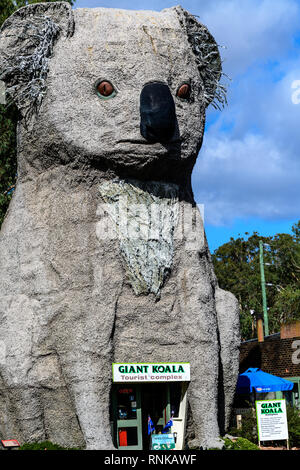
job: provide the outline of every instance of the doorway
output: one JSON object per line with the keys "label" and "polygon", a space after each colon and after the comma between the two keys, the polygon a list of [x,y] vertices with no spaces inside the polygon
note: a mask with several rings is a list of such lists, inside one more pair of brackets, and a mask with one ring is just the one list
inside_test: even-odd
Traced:
{"label": "doorway", "polygon": [[112,424],[112,436],[115,447],[124,450],[143,450],[142,429],[141,394],[139,385],[131,384],[125,384],[123,385],[113,385],[112,392],[112,408],[111,412]]}
{"label": "doorway", "polygon": [[148,434],[148,415],[151,419],[155,430],[155,434],[160,434],[169,420],[171,415],[170,392],[170,388],[169,384],[163,383],[149,383],[141,385],[142,407],[142,426],[143,448],[145,450],[149,450],[151,442],[151,435]]}
{"label": "doorway", "polygon": [[[156,434],[161,433],[164,427],[170,419],[171,415],[171,405],[174,408],[171,404],[171,395],[174,395],[171,390],[172,385],[168,383],[154,383],[136,384],[129,383],[125,384],[114,384],[112,390],[112,432],[115,446],[121,450],[150,450],[150,436],[148,433],[148,416],[150,416],[154,426]],[[180,383],[178,385],[180,389]]]}

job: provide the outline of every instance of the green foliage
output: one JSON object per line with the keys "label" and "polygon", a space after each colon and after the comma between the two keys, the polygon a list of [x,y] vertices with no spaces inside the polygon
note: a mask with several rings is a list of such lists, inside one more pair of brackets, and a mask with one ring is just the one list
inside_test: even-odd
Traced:
{"label": "green foliage", "polygon": [[229,431],[229,434],[235,436],[240,437],[252,442],[253,443],[257,443],[258,441],[257,428],[257,422],[255,412],[254,413],[252,409],[249,409],[249,411],[243,414],[242,417],[242,425],[241,429],[237,429],[236,427],[232,427]]}
{"label": "green foliage", "polygon": [[[5,19],[11,15],[16,10],[29,4],[40,3],[41,3],[40,0],[0,0],[0,27],[5,20]],[[75,1],[76,0],[65,0],[67,1],[72,5],[74,5]],[[58,1],[60,0],[45,0],[49,2]]]}
{"label": "green foliage", "polygon": [[9,203],[11,196],[9,189],[14,185],[16,174],[16,133],[17,111],[16,107],[12,105],[12,106],[6,108],[4,105],[0,105],[0,127],[1,131],[0,138],[0,227],[1,225]]}
{"label": "green foliage", "polygon": [[8,18],[15,10],[16,9],[13,1],[11,0],[0,0],[0,26],[2,25],[6,18]]}
{"label": "green foliage", "polygon": [[[18,116],[17,108],[12,104],[0,105],[0,229],[12,195],[11,190],[14,186],[16,181],[17,162],[16,161],[16,131]],[[40,3],[40,0],[0,0],[0,27],[7,18],[19,8],[32,3]],[[66,0],[72,5],[75,3],[75,0]],[[45,0],[49,2],[60,0]]]}
{"label": "green foliage", "polygon": [[[251,442],[253,444],[258,442],[257,427],[256,414],[249,408],[249,412],[242,415],[242,428],[238,429],[235,427],[231,427],[228,431],[230,435],[239,437]],[[289,434],[290,447],[300,447],[300,411],[296,408],[288,404],[287,405],[287,418]],[[225,441],[226,450],[228,448]]]}
{"label": "green foliage", "polygon": [[290,447],[295,447],[300,448],[300,413],[298,409],[290,405],[287,405],[287,416],[289,435]]}
{"label": "green foliage", "polygon": [[79,450],[81,449],[75,448],[66,448],[59,445],[51,442],[49,441],[44,441],[42,442],[30,443],[26,443],[22,445],[19,449],[20,450]]}
{"label": "green foliage", "polygon": [[240,237],[236,239],[231,238],[229,242],[218,248],[212,256],[216,274],[221,288],[231,291],[239,301],[241,313],[240,319],[242,339],[246,340],[256,336],[254,318],[249,311],[262,314],[262,299],[259,254],[259,241],[262,240],[264,244],[264,266],[266,283],[272,285],[266,286],[270,334],[278,332],[282,323],[287,323],[300,319],[300,221],[292,227],[292,234],[277,234],[271,237],[261,237],[256,231],[247,239]]}
{"label": "green foliage", "polygon": [[227,438],[224,439],[225,447],[226,450],[260,450],[258,446],[252,442],[245,438],[239,437],[236,441],[233,441]]}

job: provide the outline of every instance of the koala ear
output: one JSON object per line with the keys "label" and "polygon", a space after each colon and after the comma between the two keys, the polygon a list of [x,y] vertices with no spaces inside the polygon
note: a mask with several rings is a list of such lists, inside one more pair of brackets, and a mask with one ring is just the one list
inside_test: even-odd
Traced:
{"label": "koala ear", "polygon": [[214,107],[219,109],[227,103],[226,96],[226,88],[222,85],[219,82],[222,75],[222,63],[217,43],[206,27],[196,20],[196,18],[186,11],[180,6],[176,6],[175,10],[179,16],[179,20],[186,33],[195,57],[200,76],[202,80],[204,89],[204,97],[206,105],[207,106],[211,103]]}
{"label": "koala ear", "polygon": [[72,35],[74,26],[71,6],[65,2],[31,4],[19,9],[4,22],[0,31],[0,79],[4,81],[6,86],[6,95],[9,101],[15,102],[26,123],[39,109],[46,90],[46,81],[48,70],[48,63],[53,51],[54,42],[60,37],[68,37]]}

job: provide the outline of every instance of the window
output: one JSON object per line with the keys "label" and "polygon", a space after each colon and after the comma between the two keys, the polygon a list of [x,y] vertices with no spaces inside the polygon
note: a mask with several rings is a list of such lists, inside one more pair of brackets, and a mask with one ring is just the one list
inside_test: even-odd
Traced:
{"label": "window", "polygon": [[118,429],[119,437],[119,447],[121,447],[134,446],[138,444],[138,431],[137,427],[128,427],[124,428],[120,428]]}
{"label": "window", "polygon": [[128,420],[137,418],[137,410],[136,393],[135,388],[131,387],[123,387],[118,389],[117,396],[118,403],[117,408],[117,420]]}
{"label": "window", "polygon": [[174,418],[178,418],[179,417],[179,413],[181,397],[181,383],[179,382],[175,382],[171,384],[170,385],[170,398],[171,410],[171,414]]}

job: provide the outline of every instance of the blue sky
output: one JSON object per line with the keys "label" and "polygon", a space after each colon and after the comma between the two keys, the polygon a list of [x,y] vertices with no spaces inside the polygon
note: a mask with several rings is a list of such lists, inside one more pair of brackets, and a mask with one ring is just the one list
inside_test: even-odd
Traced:
{"label": "blue sky", "polygon": [[294,86],[300,87],[300,0],[184,0],[180,2],[165,0],[137,0],[133,2],[126,0],[101,1],[97,0],[77,0],[74,8],[100,7],[159,10],[179,4],[193,14],[198,15],[200,21],[207,26],[221,47],[224,71],[231,79],[228,92],[228,106],[220,112],[208,107],[205,138],[193,174],[193,186],[196,202],[205,206],[205,228],[211,252],[233,237],[256,231],[265,236],[281,232],[290,232],[292,225],[300,219],[299,211],[300,195],[299,187],[300,175],[300,131],[299,127],[300,107],[300,94]]}

